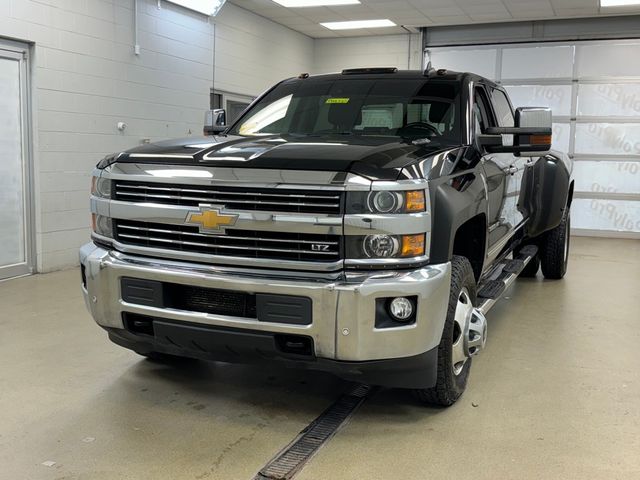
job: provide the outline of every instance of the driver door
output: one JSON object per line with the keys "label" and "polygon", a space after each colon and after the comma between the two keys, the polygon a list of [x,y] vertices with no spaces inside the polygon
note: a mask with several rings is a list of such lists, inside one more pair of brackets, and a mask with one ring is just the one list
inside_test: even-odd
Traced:
{"label": "driver door", "polygon": [[[520,181],[518,175],[517,158],[511,153],[491,153],[481,152],[482,158],[481,162],[485,173],[488,193],[488,247],[487,256],[489,261],[495,259],[516,230],[522,219],[517,206]],[[474,104],[475,130],[476,134],[485,133],[487,128],[499,126],[488,92],[484,85],[477,85],[474,90]]]}

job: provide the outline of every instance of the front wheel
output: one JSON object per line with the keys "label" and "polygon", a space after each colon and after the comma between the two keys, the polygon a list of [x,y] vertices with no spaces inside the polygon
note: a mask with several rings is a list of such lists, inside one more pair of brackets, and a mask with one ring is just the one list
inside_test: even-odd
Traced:
{"label": "front wheel", "polygon": [[449,406],[456,402],[465,390],[471,365],[471,357],[482,349],[486,340],[486,321],[483,315],[473,307],[476,300],[476,282],[470,262],[467,258],[459,256],[453,256],[452,261],[451,285],[448,309],[442,336],[438,349],[437,381],[434,387],[427,389],[414,390],[415,395],[421,402],[438,405]]}
{"label": "front wheel", "polygon": [[542,272],[545,278],[550,279],[559,279],[563,278],[567,270],[570,242],[570,213],[568,207],[564,213],[560,224],[545,234],[542,242],[540,255]]}

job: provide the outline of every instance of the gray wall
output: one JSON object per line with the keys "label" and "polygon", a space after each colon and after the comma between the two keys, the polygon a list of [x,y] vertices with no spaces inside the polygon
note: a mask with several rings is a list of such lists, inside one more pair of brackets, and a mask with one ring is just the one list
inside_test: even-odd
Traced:
{"label": "gray wall", "polygon": [[[0,0],[0,36],[32,43],[32,90],[33,106],[36,220],[36,245],[39,271],[49,271],[77,264],[77,247],[89,238],[88,194],[90,170],[107,153],[137,145],[145,138],[155,140],[201,133],[204,110],[208,108],[212,74],[213,25],[206,17],[166,2],[158,9],[156,0],[139,0],[139,56],[134,55],[133,0]],[[312,70],[313,39],[228,3],[217,19],[217,51],[216,86],[228,91],[255,96],[281,77]],[[128,125],[125,131],[120,133],[115,126],[120,120]]]}

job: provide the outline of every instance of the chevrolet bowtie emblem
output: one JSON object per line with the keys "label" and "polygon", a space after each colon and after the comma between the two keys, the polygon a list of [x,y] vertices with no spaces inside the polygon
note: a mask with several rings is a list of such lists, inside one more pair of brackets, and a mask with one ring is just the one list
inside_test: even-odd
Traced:
{"label": "chevrolet bowtie emblem", "polygon": [[234,226],[239,215],[225,214],[221,212],[222,208],[218,208],[208,205],[200,205],[198,212],[189,212],[186,219],[186,223],[198,225],[200,233],[211,234],[223,234],[225,226],[226,227]]}

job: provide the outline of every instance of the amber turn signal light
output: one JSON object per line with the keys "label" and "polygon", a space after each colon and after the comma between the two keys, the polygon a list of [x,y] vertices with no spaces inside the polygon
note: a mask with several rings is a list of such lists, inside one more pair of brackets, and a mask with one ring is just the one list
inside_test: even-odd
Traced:
{"label": "amber turn signal light", "polygon": [[424,190],[416,190],[414,191],[407,191],[405,199],[405,210],[408,212],[421,212],[425,210],[425,194]]}
{"label": "amber turn signal light", "polygon": [[401,257],[415,257],[424,255],[425,251],[425,234],[405,235],[402,236],[401,251]]}
{"label": "amber turn signal light", "polygon": [[531,135],[530,138],[530,143],[533,145],[550,145],[552,142],[552,136],[550,135]]}

